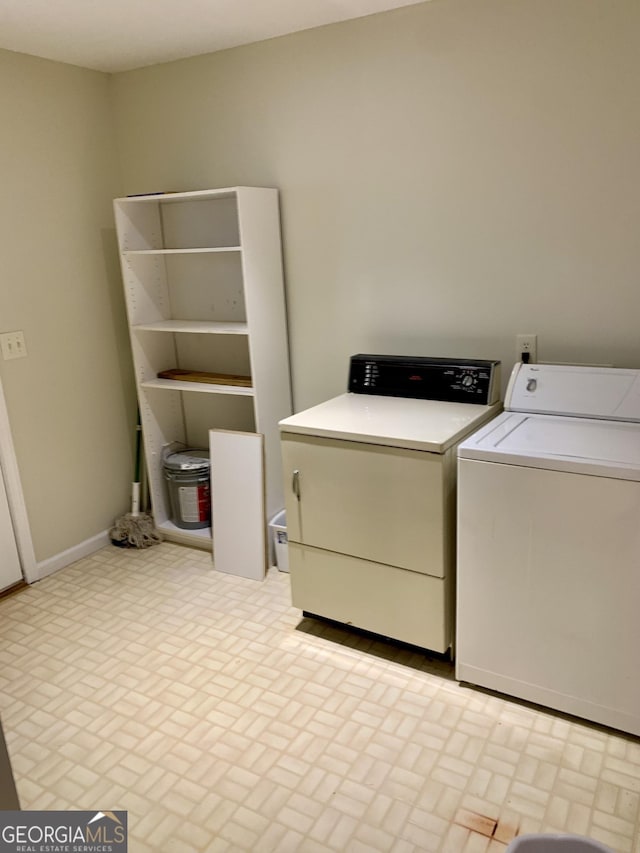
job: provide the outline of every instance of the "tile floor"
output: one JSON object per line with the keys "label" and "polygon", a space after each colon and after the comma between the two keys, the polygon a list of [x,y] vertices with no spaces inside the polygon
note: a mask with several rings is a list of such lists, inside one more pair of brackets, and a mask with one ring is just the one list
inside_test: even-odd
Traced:
{"label": "tile floor", "polygon": [[455,683],[450,665],[421,654],[302,617],[289,603],[289,576],[272,570],[264,584],[213,572],[208,554],[165,543],[142,552],[109,547],[0,602],[0,708],[23,809],[127,809],[131,853],[174,853],[232,851],[292,853],[418,853],[503,853],[515,832],[562,831],[587,835],[608,844],[616,853],[640,853],[640,741]]}

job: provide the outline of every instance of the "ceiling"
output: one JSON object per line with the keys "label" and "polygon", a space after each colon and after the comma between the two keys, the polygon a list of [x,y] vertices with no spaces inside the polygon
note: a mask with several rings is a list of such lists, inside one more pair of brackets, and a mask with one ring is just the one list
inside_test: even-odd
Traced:
{"label": "ceiling", "polygon": [[328,24],[360,17],[418,3],[423,0],[0,0],[0,48],[106,72],[117,72],[216,51]]}

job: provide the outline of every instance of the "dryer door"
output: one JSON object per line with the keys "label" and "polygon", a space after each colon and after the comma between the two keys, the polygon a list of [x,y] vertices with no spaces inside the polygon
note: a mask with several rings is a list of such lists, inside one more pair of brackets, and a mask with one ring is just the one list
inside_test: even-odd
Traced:
{"label": "dryer door", "polygon": [[439,577],[444,577],[448,547],[445,517],[449,503],[445,495],[445,456],[438,454],[346,441],[283,433],[282,443],[288,535],[290,541]]}

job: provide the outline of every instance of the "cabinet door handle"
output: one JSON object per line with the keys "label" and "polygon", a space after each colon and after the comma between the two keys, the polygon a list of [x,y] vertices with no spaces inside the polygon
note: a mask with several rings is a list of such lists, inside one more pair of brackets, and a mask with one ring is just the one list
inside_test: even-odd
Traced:
{"label": "cabinet door handle", "polygon": [[300,501],[300,488],[299,475],[300,473],[298,469],[293,471],[292,482],[292,490],[298,501]]}

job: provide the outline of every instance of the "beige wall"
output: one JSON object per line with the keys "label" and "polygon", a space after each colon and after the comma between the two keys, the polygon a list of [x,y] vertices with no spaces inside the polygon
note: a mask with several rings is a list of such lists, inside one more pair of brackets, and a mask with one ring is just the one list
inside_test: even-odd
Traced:
{"label": "beige wall", "polygon": [[21,329],[26,334],[27,359],[0,362],[0,375],[6,399],[37,560],[41,562],[106,530],[127,507],[129,483],[132,475],[132,420],[135,410],[111,205],[119,187],[107,75],[0,50],[0,147],[3,180],[0,198],[0,332]]}
{"label": "beige wall", "polygon": [[640,365],[640,242],[636,236],[640,213],[638,80],[640,76],[640,4],[635,0],[436,0],[426,4],[114,77],[0,50],[0,151],[2,155],[0,331],[24,329],[29,358],[0,365],[37,558],[41,562],[103,531],[127,508],[135,405],[110,199],[124,193],[248,184],[278,186],[281,194],[295,399],[298,409],[344,390],[348,356],[357,351],[499,357],[507,372],[514,360],[516,332],[538,333],[540,358]]}
{"label": "beige wall", "polygon": [[640,76],[640,3],[632,0],[435,0],[429,3],[214,54],[114,76],[113,93],[125,192],[195,189],[238,184],[273,185],[281,189],[295,400],[298,409],[344,390],[348,355],[363,351],[502,358],[506,375],[515,358],[515,333],[538,333],[540,359],[640,365],[640,243],[638,239],[640,122],[637,93]]}

